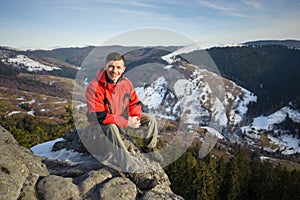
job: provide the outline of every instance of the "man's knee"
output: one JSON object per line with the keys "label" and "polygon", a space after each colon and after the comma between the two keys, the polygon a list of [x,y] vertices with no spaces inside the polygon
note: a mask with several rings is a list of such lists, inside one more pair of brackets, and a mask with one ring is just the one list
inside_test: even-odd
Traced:
{"label": "man's knee", "polygon": [[119,129],[117,125],[113,124],[109,124],[105,125],[101,125],[102,130],[106,136],[110,137],[108,138],[114,137],[118,137],[119,133]]}
{"label": "man's knee", "polygon": [[145,125],[155,124],[156,122],[156,120],[154,116],[150,114],[147,114],[143,113],[142,117],[142,121],[146,124]]}
{"label": "man's knee", "polygon": [[115,132],[118,131],[118,128],[116,124],[106,124],[108,125],[104,125],[104,129],[106,130]]}

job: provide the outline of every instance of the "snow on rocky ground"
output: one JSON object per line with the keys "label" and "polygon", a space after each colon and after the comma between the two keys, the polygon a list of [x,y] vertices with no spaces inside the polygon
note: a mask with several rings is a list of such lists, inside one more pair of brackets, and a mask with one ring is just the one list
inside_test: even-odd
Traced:
{"label": "snow on rocky ground", "polygon": [[[180,79],[175,82],[172,89],[171,87],[163,76],[159,77],[156,81],[146,87],[141,87],[135,88],[140,99],[143,103],[151,112],[157,116],[162,117],[167,119],[180,120],[184,123],[204,127],[209,127],[215,131],[209,131],[213,133],[219,132],[216,134],[220,139],[220,129],[215,129],[216,127],[210,127],[212,124],[217,125],[217,127],[225,127],[230,123],[236,124],[240,122],[247,111],[247,107],[250,102],[256,101],[256,96],[249,91],[236,85],[232,82],[231,84],[240,91],[238,94],[233,94],[228,91],[223,103],[214,93],[215,88],[207,83],[204,76],[209,76],[213,74],[204,69],[196,69],[190,77],[189,79]],[[169,94],[170,99],[166,100],[167,88],[171,88],[172,94]],[[227,115],[225,107],[229,106],[231,110],[229,117]],[[165,105],[162,108],[161,105]]]}
{"label": "snow on rocky ground", "polygon": [[166,66],[166,68],[170,68],[172,67],[172,63],[177,61],[181,61],[180,60],[179,58],[176,58],[176,56],[181,54],[186,53],[193,52],[193,51],[201,49],[201,46],[200,48],[199,44],[196,43],[191,45],[185,46],[177,50],[176,51],[166,55],[162,56],[162,59],[166,61],[166,62],[170,64],[171,65]]}
{"label": "snow on rocky ground", "polygon": [[11,116],[15,114],[18,114],[22,111],[13,111],[9,113],[8,112],[7,116]]}
{"label": "snow on rocky ground", "polygon": [[[174,87],[177,97],[183,97],[187,103],[184,105],[186,110],[191,110],[187,119],[188,123],[193,123],[211,113],[210,119],[212,119],[220,125],[224,127],[230,125],[238,126],[246,112],[247,112],[249,103],[257,101],[257,97],[251,92],[241,87],[230,81],[230,83],[225,86],[226,93],[224,102],[222,102],[217,98],[213,99],[211,95],[212,91],[209,85],[204,83],[199,84],[203,79],[203,72],[194,72],[194,80],[178,80]],[[260,140],[260,135],[259,130],[265,130],[265,132],[274,129],[274,124],[284,121],[287,115],[296,123],[300,123],[300,115],[299,111],[293,109],[293,106],[291,105],[284,107],[278,111],[268,116],[261,116],[254,118],[254,122],[241,128],[242,132],[247,135],[246,139],[249,145],[255,145],[255,140]],[[282,135],[274,137],[271,135],[267,135],[270,141],[270,145],[273,149],[267,147],[264,149],[271,151],[279,150],[284,154],[289,154],[300,153],[300,137],[286,134],[282,134]],[[185,49],[183,48],[162,57],[162,59],[168,62],[171,67],[174,62],[178,61],[176,56],[186,51],[189,52],[194,50],[191,47]],[[204,105],[208,100],[211,105],[209,111],[202,108],[203,106],[197,107],[200,103]],[[228,105],[230,109],[229,113],[225,113],[224,107],[228,108]],[[235,137],[234,142],[239,142],[239,138]],[[198,99],[199,94],[201,94],[202,99]],[[198,83],[199,87],[195,87],[196,83]]]}
{"label": "snow on rocky ground", "polygon": [[249,137],[255,139],[260,139],[260,132],[266,132],[274,129],[274,133],[276,134],[276,137],[270,134],[267,135],[268,139],[270,139],[270,146],[273,146],[273,148],[265,147],[265,150],[272,152],[278,150],[282,152],[282,154],[288,155],[296,153],[300,153],[300,138],[296,135],[289,134],[282,131],[283,133],[277,135],[276,133],[282,130],[275,130],[274,124],[278,124],[282,122],[286,119],[287,115],[296,123],[300,123],[300,114],[299,110],[293,109],[290,102],[290,105],[286,106],[275,112],[267,116],[260,116],[256,117],[250,125],[242,127],[243,132]]}
{"label": "snow on rocky ground", "polygon": [[163,77],[159,77],[156,81],[152,83],[151,87],[145,87],[147,88],[141,87],[136,88],[136,91],[139,97],[145,105],[147,105],[149,109],[157,109],[160,104],[162,103],[164,95],[165,95],[166,91],[166,87],[167,83],[166,79],[162,76]]}
{"label": "snow on rocky ground", "polygon": [[83,163],[92,159],[92,157],[91,156],[87,154],[81,153],[75,151],[64,149],[66,148],[56,151],[52,151],[52,148],[55,143],[64,140],[63,138],[58,138],[58,139],[43,143],[39,144],[34,146],[30,149],[35,155],[53,160],[56,160],[60,161],[65,162],[71,165],[76,164]]}
{"label": "snow on rocky ground", "polygon": [[[233,99],[232,105],[231,107],[235,109],[231,109],[229,118],[231,122],[235,125],[241,122],[241,121],[243,117],[247,112],[248,108],[248,106],[251,102],[255,102],[257,101],[257,97],[254,94],[247,90],[243,88],[241,88],[241,95],[237,96],[234,98]],[[227,92],[227,94],[228,96],[232,95],[232,94]],[[226,99],[227,101],[229,100],[227,99]]]}
{"label": "snow on rocky ground", "polygon": [[286,106],[284,107],[272,114],[268,116],[261,116],[254,118],[253,125],[253,126],[258,128],[259,129],[263,129],[270,130],[272,129],[274,124],[282,122],[286,118],[287,114],[294,122],[300,123],[300,115],[299,111],[295,110],[294,110],[288,106]]}
{"label": "snow on rocky ground", "polygon": [[26,71],[32,72],[45,70],[46,71],[60,70],[61,69],[57,67],[53,67],[51,66],[45,65],[30,58],[24,55],[20,55],[22,54],[18,55],[14,58],[10,58],[6,60],[2,60],[2,62],[5,62],[11,64],[16,64],[22,66],[23,66],[28,70]]}

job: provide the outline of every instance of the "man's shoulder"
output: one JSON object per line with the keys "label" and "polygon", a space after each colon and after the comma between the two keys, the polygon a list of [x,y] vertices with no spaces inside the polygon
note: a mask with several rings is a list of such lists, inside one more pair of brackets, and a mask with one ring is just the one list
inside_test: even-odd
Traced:
{"label": "man's shoulder", "polygon": [[87,90],[94,89],[101,87],[103,84],[100,82],[95,78],[88,84]]}
{"label": "man's shoulder", "polygon": [[122,84],[126,84],[124,85],[129,86],[133,87],[133,84],[131,80],[124,76],[122,78],[122,82],[121,80]]}

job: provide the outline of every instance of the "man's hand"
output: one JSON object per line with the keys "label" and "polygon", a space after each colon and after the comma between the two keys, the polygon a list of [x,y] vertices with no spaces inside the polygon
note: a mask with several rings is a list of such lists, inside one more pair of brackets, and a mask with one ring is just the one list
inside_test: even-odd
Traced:
{"label": "man's hand", "polygon": [[137,116],[130,116],[128,119],[128,127],[133,128],[139,128],[141,124],[140,125],[140,121]]}

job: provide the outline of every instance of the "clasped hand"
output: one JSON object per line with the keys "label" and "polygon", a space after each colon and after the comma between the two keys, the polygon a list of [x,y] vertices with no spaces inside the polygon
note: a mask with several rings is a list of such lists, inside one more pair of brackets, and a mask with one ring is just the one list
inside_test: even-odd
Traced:
{"label": "clasped hand", "polygon": [[139,128],[141,124],[140,125],[140,121],[138,117],[136,116],[130,116],[128,119],[128,127],[133,128]]}

